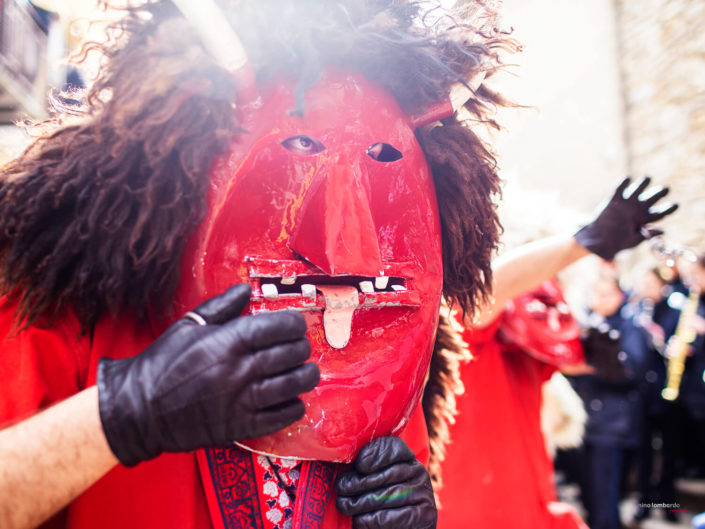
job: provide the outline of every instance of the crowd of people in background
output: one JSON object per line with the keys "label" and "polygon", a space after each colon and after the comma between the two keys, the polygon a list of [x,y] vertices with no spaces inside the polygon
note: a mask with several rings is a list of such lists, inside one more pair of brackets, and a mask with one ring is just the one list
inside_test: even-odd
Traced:
{"label": "crowd of people in background", "polygon": [[[676,523],[685,509],[679,500],[674,485],[676,478],[705,478],[705,366],[705,271],[705,254],[697,256],[688,251],[678,257],[666,256],[658,265],[636,272],[630,289],[622,288],[619,277],[612,267],[604,265],[599,278],[589,287],[586,328],[608,327],[619,349],[609,352],[611,345],[603,344],[605,359],[588,359],[606,367],[593,373],[568,378],[583,401],[588,416],[582,447],[558,453],[556,466],[580,487],[580,495],[591,529],[620,529],[619,502],[629,490],[637,493],[636,509],[631,515],[631,523],[635,528],[659,509],[666,520]],[[664,399],[664,390],[669,384],[669,364],[676,362],[680,349],[686,357],[676,399]],[[600,346],[592,350],[599,355]]]}

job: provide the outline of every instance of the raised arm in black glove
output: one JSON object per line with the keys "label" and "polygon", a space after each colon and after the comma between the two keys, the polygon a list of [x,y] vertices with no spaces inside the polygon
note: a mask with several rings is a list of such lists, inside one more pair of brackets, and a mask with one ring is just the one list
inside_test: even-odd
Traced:
{"label": "raised arm in black glove", "polygon": [[336,506],[341,513],[353,517],[353,529],[435,529],[437,520],[437,511],[429,474],[402,439],[395,437],[381,437],[370,442],[361,450],[354,462],[354,470],[342,474],[336,479],[335,490],[337,495]]}
{"label": "raised arm in black glove", "polygon": [[98,370],[98,381],[100,416],[108,443],[120,462],[128,466],[153,458],[164,452],[182,452],[204,447],[223,446],[232,442],[272,433],[304,417],[304,405],[297,395],[311,390],[317,385],[320,375],[317,365],[304,362],[310,357],[310,344],[305,337],[306,325],[302,315],[292,312],[276,312],[239,317],[249,301],[251,291],[248,284],[238,285],[200,305],[194,312],[202,317],[206,324],[200,325],[186,317],[173,324],[152,344],[137,356],[119,360],[101,359]]}
{"label": "raised arm in black glove", "polygon": [[677,204],[673,204],[664,209],[658,210],[653,209],[657,202],[668,194],[669,188],[663,188],[644,199],[640,199],[640,195],[645,191],[651,181],[649,177],[644,177],[630,195],[624,197],[624,192],[632,181],[627,177],[620,183],[610,201],[599,213],[594,221],[580,229],[574,236],[579,244],[590,251],[606,260],[612,260],[619,251],[636,246],[646,238],[663,233],[659,230],[649,229],[645,225],[655,222],[672,213],[677,209]]}

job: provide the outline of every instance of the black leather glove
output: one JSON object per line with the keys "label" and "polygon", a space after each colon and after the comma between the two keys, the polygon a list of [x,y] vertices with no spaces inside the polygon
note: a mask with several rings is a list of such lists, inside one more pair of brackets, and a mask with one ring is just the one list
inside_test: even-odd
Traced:
{"label": "black leather glove", "polygon": [[251,292],[249,285],[242,283],[207,301],[194,310],[208,323],[202,326],[185,317],[172,324],[154,343],[137,356],[119,360],[100,359],[97,378],[101,422],[110,447],[121,463],[129,467],[165,452],[184,452],[203,447],[224,446],[234,441],[252,438],[272,433],[302,418],[306,409],[298,395],[314,388],[321,377],[316,364],[304,363],[310,356],[310,344],[305,337],[306,325],[301,314],[285,311],[238,317],[248,304]]}
{"label": "black leather glove", "polygon": [[403,440],[397,437],[381,437],[372,441],[362,448],[354,462],[354,470],[342,474],[336,479],[335,490],[337,495],[336,506],[341,513],[353,517],[353,529],[435,529],[437,520],[437,511],[429,474]]}
{"label": "black leather glove", "polygon": [[641,200],[639,197],[649,185],[651,180],[648,176],[641,180],[636,188],[629,196],[625,197],[624,192],[631,182],[630,178],[626,177],[620,184],[606,206],[600,211],[595,220],[578,231],[574,236],[577,242],[585,248],[606,260],[612,260],[619,251],[636,246],[646,238],[663,233],[659,230],[646,228],[647,224],[654,222],[674,212],[679,207],[675,203],[665,209],[652,211],[652,207],[669,192],[669,188],[663,188],[656,192],[648,198]]}

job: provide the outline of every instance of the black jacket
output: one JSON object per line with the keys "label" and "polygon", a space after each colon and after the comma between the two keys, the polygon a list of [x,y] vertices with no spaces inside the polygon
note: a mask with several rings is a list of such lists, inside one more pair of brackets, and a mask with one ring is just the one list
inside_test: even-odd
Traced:
{"label": "black jacket", "polygon": [[597,375],[584,375],[573,378],[573,386],[583,399],[588,416],[585,438],[586,443],[627,447],[636,446],[638,439],[639,423],[642,401],[639,390],[639,383],[643,379],[647,356],[651,341],[647,331],[636,324],[627,306],[623,305],[619,311],[605,319],[610,328],[619,331],[620,349],[618,357],[624,368],[624,377],[620,380],[609,380]]}

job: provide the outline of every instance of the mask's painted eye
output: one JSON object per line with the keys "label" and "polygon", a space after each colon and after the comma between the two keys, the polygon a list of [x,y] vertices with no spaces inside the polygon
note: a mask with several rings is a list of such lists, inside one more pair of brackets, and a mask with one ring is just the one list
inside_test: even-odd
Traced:
{"label": "mask's painted eye", "polygon": [[325,145],[317,139],[306,135],[296,135],[298,136],[293,136],[282,141],[281,144],[288,150],[294,153],[298,154],[311,156],[319,153],[326,149]]}
{"label": "mask's painted eye", "polygon": [[367,148],[367,154],[378,162],[393,162],[402,158],[403,156],[401,152],[389,144],[385,143],[377,143]]}

